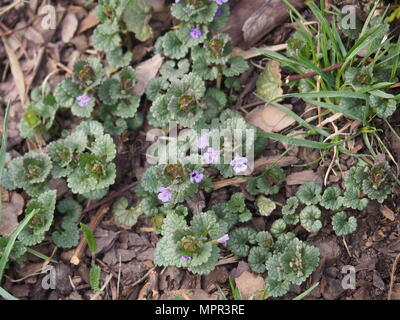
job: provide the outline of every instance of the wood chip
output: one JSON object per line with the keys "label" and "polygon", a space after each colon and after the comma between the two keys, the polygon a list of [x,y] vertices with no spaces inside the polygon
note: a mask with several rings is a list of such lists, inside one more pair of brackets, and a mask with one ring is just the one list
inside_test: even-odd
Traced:
{"label": "wood chip", "polygon": [[71,13],[68,13],[63,20],[62,24],[61,37],[63,42],[66,43],[70,42],[78,28],[78,20],[75,14]]}
{"label": "wood chip", "polygon": [[[284,112],[272,105],[264,105],[256,108],[248,114],[247,113],[246,120],[247,122],[261,129],[266,132],[279,132],[295,123],[295,120]],[[284,105],[291,110],[293,105]]]}
{"label": "wood chip", "polygon": [[2,37],[1,39],[2,39],[6,53],[8,57],[10,64],[11,71],[14,79],[15,84],[17,88],[22,104],[25,105],[26,97],[25,92],[25,86],[24,75],[22,71],[21,66],[17,57],[14,51],[10,46],[6,37]]}
{"label": "wood chip", "polygon": [[133,91],[141,96],[144,92],[146,87],[150,80],[154,78],[157,74],[163,62],[163,58],[159,53],[153,57],[141,63],[137,66],[135,71],[137,75],[138,81]]}
{"label": "wood chip", "polygon": [[287,176],[286,181],[287,185],[299,185],[303,184],[307,182],[317,182],[322,183],[322,179],[318,174],[311,170],[303,170],[305,171],[297,172],[293,173]]}
{"label": "wood chip", "polygon": [[390,208],[389,209],[386,205],[382,207],[381,212],[384,217],[391,221],[395,221],[396,217],[395,218],[395,214]]}
{"label": "wood chip", "polygon": [[82,21],[80,24],[78,32],[78,34],[81,34],[90,29],[96,26],[100,22],[97,17],[94,10],[92,10]]}

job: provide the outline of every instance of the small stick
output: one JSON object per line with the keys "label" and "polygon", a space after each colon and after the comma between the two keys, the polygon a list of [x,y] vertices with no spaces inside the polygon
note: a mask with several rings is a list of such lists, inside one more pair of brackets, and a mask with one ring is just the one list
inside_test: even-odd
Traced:
{"label": "small stick", "polygon": [[[311,73],[306,73],[297,75],[293,75],[286,77],[285,82],[286,83],[290,82],[291,81],[308,78],[314,77],[319,75],[318,74],[317,72],[309,72]],[[344,63],[339,63],[328,67],[324,68],[321,69],[321,72],[327,72],[331,71],[336,70],[342,67]]]}
{"label": "small stick", "polygon": [[137,182],[136,181],[124,187],[120,190],[112,192],[109,196],[97,202],[83,210],[83,213],[87,213],[98,208],[99,207],[104,205],[112,201],[116,198],[128,191],[136,186]]}
{"label": "small stick", "polygon": [[391,300],[392,293],[393,289],[394,282],[396,277],[395,278],[395,274],[398,262],[400,258],[400,253],[398,253],[393,263],[391,271],[390,280],[388,295],[387,300]]}
{"label": "small stick", "polygon": [[[71,259],[70,258],[70,263],[75,265],[79,265],[84,252],[86,248],[87,244],[86,238],[83,235],[82,237],[79,244],[75,250],[73,255]],[[103,205],[96,213],[94,217],[91,220],[88,226],[89,229],[93,232],[97,227],[109,210],[109,206],[107,205]]]}

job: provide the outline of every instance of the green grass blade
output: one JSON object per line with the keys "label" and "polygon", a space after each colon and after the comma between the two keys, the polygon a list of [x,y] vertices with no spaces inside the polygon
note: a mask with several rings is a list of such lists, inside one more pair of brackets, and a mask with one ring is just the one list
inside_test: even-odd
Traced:
{"label": "green grass blade", "polygon": [[0,296],[6,300],[19,300],[19,299],[15,297],[1,287],[0,288]]}
{"label": "green grass blade", "polygon": [[334,143],[326,143],[309,140],[303,139],[295,138],[288,136],[282,135],[277,133],[261,132],[257,132],[260,136],[278,141],[282,143],[286,143],[292,145],[302,147],[318,149],[326,149],[331,148],[339,144],[343,143],[343,140],[342,142]]}
{"label": "green grass blade", "polygon": [[308,296],[319,284],[319,282],[317,282],[308,289],[293,299],[294,300],[301,300]]}
{"label": "green grass blade", "polygon": [[222,290],[220,286],[218,284],[216,285],[218,292],[219,292],[221,296],[221,300],[228,300],[227,296],[225,294]]}
{"label": "green grass blade", "polygon": [[[9,101],[7,105],[4,118],[3,129],[3,133],[1,141],[0,156],[0,181],[1,181],[3,173],[5,163],[7,147],[8,131],[8,124],[9,114],[11,107],[11,102]],[[0,224],[2,219],[3,213],[2,201],[2,197],[0,195]]]}
{"label": "green grass blade", "polygon": [[363,122],[361,118],[359,116],[352,112],[342,107],[327,103],[316,100],[308,99],[303,99],[306,103],[324,108],[335,112],[344,114],[346,117]]}
{"label": "green grass blade", "polygon": [[58,261],[47,256],[31,248],[27,248],[27,252],[30,253],[35,256],[39,258],[44,260],[48,260],[53,263],[57,264],[58,262]]}
{"label": "green grass blade", "polygon": [[326,137],[330,136],[328,132],[322,129],[310,124],[299,116],[294,112],[283,105],[280,104],[275,102],[270,103],[280,110],[284,112],[295,120],[301,125],[306,128],[312,131],[315,131],[324,136]]}
{"label": "green grass blade", "polygon": [[23,219],[15,230],[9,238],[7,245],[2,254],[0,261],[0,285],[8,259],[16,240],[21,231],[23,230],[32,218],[37,212],[37,210],[33,210],[30,214]]}
{"label": "green grass blade", "polygon": [[96,241],[94,237],[93,233],[85,224],[81,223],[80,222],[80,227],[83,232],[85,238],[87,242],[89,248],[93,254],[95,254],[97,250],[97,246]]}

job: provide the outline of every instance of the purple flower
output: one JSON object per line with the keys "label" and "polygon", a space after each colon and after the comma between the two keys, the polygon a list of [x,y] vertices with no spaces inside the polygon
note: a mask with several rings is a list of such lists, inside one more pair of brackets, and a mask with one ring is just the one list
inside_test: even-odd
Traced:
{"label": "purple flower", "polygon": [[92,102],[92,98],[91,98],[88,96],[84,94],[82,95],[77,97],[76,100],[79,106],[82,107],[86,107]]}
{"label": "purple flower", "polygon": [[182,256],[181,259],[186,262],[190,261],[193,259],[191,257],[187,256]]}
{"label": "purple flower", "polygon": [[163,202],[167,202],[171,200],[172,196],[172,192],[171,189],[163,187],[160,187],[159,190],[158,199]]}
{"label": "purple flower", "polygon": [[225,246],[226,246],[229,239],[230,239],[228,234],[225,234],[222,236],[218,239],[217,238],[217,242],[224,245]]}
{"label": "purple flower", "polygon": [[247,170],[248,166],[247,167],[248,160],[246,157],[236,156],[230,163],[230,164],[235,172],[237,174],[245,172]]}
{"label": "purple flower", "polygon": [[179,3],[181,1],[179,0],[175,0],[175,3]]}
{"label": "purple flower", "polygon": [[204,149],[209,146],[208,141],[208,136],[204,135],[202,136],[200,136],[198,140],[197,145],[199,149]]}
{"label": "purple flower", "polygon": [[221,6],[222,5],[228,2],[230,0],[211,0],[213,1],[217,3],[217,4]]}
{"label": "purple flower", "polygon": [[214,18],[217,18],[221,16],[222,12],[222,7],[220,6],[218,6],[218,8],[214,16]]}
{"label": "purple flower", "polygon": [[202,35],[202,33],[200,29],[198,28],[193,28],[190,32],[190,36],[194,39],[199,39]]}
{"label": "purple flower", "polygon": [[217,164],[219,161],[220,155],[220,151],[213,148],[209,147],[203,156],[204,162],[207,164]]}
{"label": "purple flower", "polygon": [[204,178],[204,175],[200,172],[196,170],[195,170],[190,173],[190,180],[192,183],[196,183],[197,184],[201,182]]}

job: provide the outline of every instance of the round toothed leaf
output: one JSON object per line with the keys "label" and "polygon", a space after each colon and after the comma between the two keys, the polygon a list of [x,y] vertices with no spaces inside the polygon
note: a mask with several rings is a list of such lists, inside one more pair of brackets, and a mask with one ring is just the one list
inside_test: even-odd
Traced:
{"label": "round toothed leaf", "polygon": [[163,127],[167,125],[169,121],[171,116],[168,107],[169,100],[168,96],[164,95],[159,95],[155,100],[150,108],[150,114],[148,114],[148,120],[151,125],[158,127]]}
{"label": "round toothed leaf", "polygon": [[81,194],[84,198],[92,201],[96,201],[101,199],[105,197],[108,194],[109,188],[105,188],[103,189],[95,190],[85,193]]}
{"label": "round toothed leaf", "polygon": [[320,204],[325,208],[329,210],[337,210],[341,208],[342,206],[342,196],[341,198],[342,193],[340,188],[336,187],[328,187],[324,192],[322,196]]}
{"label": "round toothed leaf", "polygon": [[356,218],[352,216],[348,217],[347,213],[343,211],[335,214],[332,219],[332,226],[335,232],[338,236],[351,234],[352,233],[357,229],[357,220]]}
{"label": "round toothed leaf", "polygon": [[287,199],[286,203],[282,208],[282,213],[284,216],[291,215],[295,214],[295,212],[299,204],[297,197],[292,197],[288,199]]}
{"label": "round toothed leaf", "polygon": [[256,240],[259,246],[264,248],[267,249],[271,249],[274,243],[273,236],[267,231],[261,231],[257,233]]}
{"label": "round toothed leaf", "polygon": [[168,81],[163,78],[159,77],[155,78],[153,78],[148,84],[146,88],[146,96],[149,100],[154,101],[160,96],[166,93],[170,85]]}
{"label": "round toothed leaf", "polygon": [[368,206],[369,200],[368,198],[361,198],[361,192],[359,188],[357,187],[348,187],[344,193],[344,196],[340,198],[342,203],[343,203],[343,206],[357,210],[361,211],[365,209]]}
{"label": "round toothed leaf", "polygon": [[141,97],[135,94],[132,94],[129,98],[121,100],[117,105],[116,109],[112,111],[112,114],[117,117],[126,118],[130,118],[134,117],[139,107]]}
{"label": "round toothed leaf", "polygon": [[176,30],[174,30],[166,33],[163,37],[162,45],[164,53],[167,57],[174,59],[180,59],[184,58],[187,54],[189,50],[189,48],[183,43],[182,42],[178,36]]}
{"label": "round toothed leaf", "polygon": [[220,226],[217,222],[217,217],[213,212],[210,211],[202,213],[196,214],[193,218],[190,225],[191,230],[197,235],[203,237],[208,237],[212,239],[218,238],[222,235],[223,231]]}
{"label": "round toothed leaf", "polygon": [[288,292],[290,287],[290,283],[288,281],[282,280],[283,281],[276,280],[270,277],[267,277],[266,280],[267,292],[268,296],[275,297],[279,297],[284,295]]}
{"label": "round toothed leaf", "polygon": [[79,88],[78,84],[72,81],[72,78],[67,78],[57,85],[54,96],[55,96],[57,103],[61,107],[65,108],[69,108],[73,106],[76,102],[76,98],[82,94],[81,90]]}
{"label": "round toothed leaf", "polygon": [[233,77],[238,76],[243,73],[247,70],[249,66],[246,60],[239,56],[237,56],[230,59],[227,64],[228,67],[225,67],[223,71],[224,75],[228,77]]}
{"label": "round toothed leaf", "polygon": [[228,249],[234,254],[239,257],[244,257],[248,255],[250,247],[247,243],[254,244],[256,241],[256,234],[257,236],[256,230],[244,227],[234,229],[232,232],[229,233]]}
{"label": "round toothed leaf", "polygon": [[75,130],[77,131],[81,131],[87,135],[98,136],[98,135],[102,135],[104,134],[104,130],[102,124],[97,121],[83,121],[77,126]]}
{"label": "round toothed leaf", "polygon": [[286,224],[284,220],[282,219],[278,219],[274,221],[271,226],[270,231],[275,237],[277,237],[285,232],[286,228]]}
{"label": "round toothed leaf", "polygon": [[77,246],[79,242],[80,236],[79,227],[78,229],[77,225],[71,222],[63,222],[61,228],[61,230],[57,230],[52,233],[52,239],[55,245],[62,248],[67,249],[72,248]]}
{"label": "round toothed leaf", "polygon": [[36,184],[43,183],[47,178],[52,169],[52,165],[50,157],[47,154],[39,153],[35,151],[30,151],[22,157],[16,158],[9,162],[8,168],[14,184],[20,188],[25,188],[31,184]]}
{"label": "round toothed leaf", "polygon": [[254,247],[250,249],[250,250],[248,258],[248,262],[251,269],[253,271],[257,273],[264,273],[266,270],[266,262],[269,258],[271,254],[270,254],[269,250],[261,247]]}
{"label": "round toothed leaf", "polygon": [[92,42],[93,40],[93,46],[97,49],[103,51],[109,51],[121,47],[121,38],[119,34],[119,28],[116,23],[104,22],[96,27],[93,33]]}
{"label": "round toothed leaf", "polygon": [[198,1],[194,5],[190,4],[188,0],[184,0],[174,3],[171,8],[171,12],[173,16],[179,20],[187,22],[203,23],[207,23],[211,22],[214,18],[216,11],[217,13],[218,6],[215,2],[209,1]]}
{"label": "round toothed leaf", "polygon": [[76,201],[72,199],[62,199],[57,205],[57,211],[61,213],[63,216],[63,221],[68,221],[72,223],[77,223],[79,220],[82,214],[83,210],[81,205]]}
{"label": "round toothed leaf", "polygon": [[202,55],[194,59],[193,60],[192,71],[197,74],[204,80],[213,80],[217,79],[218,75],[219,72],[217,67],[215,66],[209,65],[209,64],[204,56],[205,55]]}
{"label": "round toothed leaf", "polygon": [[220,249],[215,245],[214,245],[210,248],[212,248],[211,253],[207,260],[207,261],[202,264],[193,266],[195,265],[190,264],[187,266],[188,270],[195,274],[205,275],[210,273],[214,270],[219,258],[220,254]]}
{"label": "round toothed leaf", "polygon": [[153,32],[151,27],[148,22],[151,16],[152,9],[147,0],[137,0],[135,1],[129,1],[128,4],[124,10],[122,15],[122,19],[126,26],[128,30],[134,33],[136,38],[140,41],[145,41],[153,37]]}
{"label": "round toothed leaf", "polygon": [[321,185],[315,182],[308,182],[300,186],[296,194],[296,195],[302,204],[309,205],[316,204],[320,201],[321,197],[322,187]]}
{"label": "round toothed leaf", "polygon": [[123,53],[123,52],[121,48],[115,48],[115,49],[108,52],[107,57],[107,61],[112,67],[117,68],[121,68],[129,65],[132,60],[133,55],[132,52],[127,51],[129,52]]}
{"label": "round toothed leaf", "polygon": [[108,162],[112,161],[115,158],[116,154],[116,147],[113,140],[111,136],[107,134],[100,136],[97,137],[91,147],[93,154],[101,158],[103,158]]}
{"label": "round toothed leaf", "polygon": [[107,78],[101,85],[98,89],[98,95],[101,101],[106,104],[112,105],[118,103],[119,98],[122,90],[120,81],[118,79],[112,78]]}
{"label": "round toothed leaf", "polygon": [[300,221],[302,226],[309,232],[317,232],[322,228],[321,215],[321,211],[315,206],[306,206],[300,213]]}
{"label": "round toothed leaf", "polygon": [[180,60],[176,65],[175,61],[168,61],[164,63],[160,69],[160,73],[163,78],[170,81],[173,81],[181,79],[184,75],[188,73],[190,68],[190,64],[188,60],[186,59],[182,59],[184,60]]}
{"label": "round toothed leaf", "polygon": [[275,202],[270,199],[265,197],[266,196],[260,196],[256,199],[256,203],[255,203],[259,211],[260,215],[264,216],[268,216],[276,209],[276,205]]}

